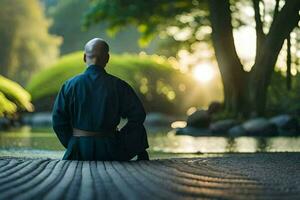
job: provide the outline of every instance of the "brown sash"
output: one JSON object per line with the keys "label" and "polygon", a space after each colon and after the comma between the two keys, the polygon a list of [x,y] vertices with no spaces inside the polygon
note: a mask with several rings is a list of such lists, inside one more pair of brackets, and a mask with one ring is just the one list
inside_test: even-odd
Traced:
{"label": "brown sash", "polygon": [[78,137],[85,137],[89,136],[98,137],[111,137],[115,135],[116,133],[116,131],[108,131],[94,132],[82,130],[74,128],[73,129],[73,136]]}

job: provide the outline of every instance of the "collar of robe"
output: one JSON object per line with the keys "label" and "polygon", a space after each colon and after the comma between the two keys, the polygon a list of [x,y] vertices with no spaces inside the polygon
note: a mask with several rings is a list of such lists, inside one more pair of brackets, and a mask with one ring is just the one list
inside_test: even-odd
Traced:
{"label": "collar of robe", "polygon": [[105,69],[101,66],[97,65],[93,65],[93,63],[91,66],[90,64],[86,70],[86,73],[106,73]]}

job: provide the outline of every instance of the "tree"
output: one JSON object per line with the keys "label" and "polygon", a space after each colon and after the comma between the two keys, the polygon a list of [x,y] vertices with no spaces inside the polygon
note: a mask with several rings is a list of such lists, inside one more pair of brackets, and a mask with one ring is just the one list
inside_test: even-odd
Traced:
{"label": "tree", "polygon": [[0,74],[10,78],[23,84],[30,76],[36,70],[47,65],[55,60],[59,53],[58,49],[61,39],[58,37],[48,34],[48,29],[50,22],[44,17],[43,10],[38,0],[30,0],[26,1],[20,0],[2,0],[0,3],[1,8],[0,11],[0,41],[1,45],[0,52]]}
{"label": "tree", "polygon": [[[150,0],[146,1],[132,0],[121,1],[115,0],[96,0],[91,2],[91,8],[86,17],[86,25],[88,26],[103,20],[108,20],[111,28],[114,29],[129,23],[137,25],[146,38],[150,38],[155,32],[164,30],[171,25],[186,24],[192,29],[193,36],[200,26],[209,25],[213,28],[211,38],[222,78],[224,89],[224,102],[226,110],[235,114],[241,114],[246,116],[253,112],[257,115],[263,115],[265,111],[267,94],[267,91],[277,58],[284,41],[297,25],[299,20],[300,0],[286,0],[281,9],[279,0],[276,1],[273,20],[266,35],[265,30],[265,25],[261,15],[261,11],[264,7],[261,0],[244,1],[252,4],[254,11],[254,17],[256,32],[257,46],[255,62],[250,72],[245,71],[236,51],[233,36],[233,29],[236,24],[244,23],[237,17],[232,16],[238,11],[234,6],[238,1],[221,0],[211,0],[205,1],[195,0],[191,1],[181,0]],[[192,43],[198,40],[197,37],[192,37],[185,43]],[[181,20],[182,16],[187,16],[194,20]]]}
{"label": "tree", "polygon": [[[140,35],[137,30],[133,27],[127,27],[126,30],[119,32],[116,36],[118,37],[110,37],[106,32],[107,27],[105,23],[101,23],[88,29],[84,29],[81,22],[84,15],[89,6],[89,2],[81,0],[70,0],[58,1],[56,2],[52,0],[50,1],[48,0],[44,2],[46,10],[47,16],[54,21],[49,29],[50,33],[63,37],[63,42],[60,49],[62,54],[65,54],[84,49],[83,47],[87,41],[94,37],[100,37],[106,39],[110,41],[110,48],[113,53],[128,52],[139,52],[142,50],[148,52],[154,52],[155,44],[153,43],[146,48],[140,48],[137,41]],[[121,42],[124,45],[120,45]]]}

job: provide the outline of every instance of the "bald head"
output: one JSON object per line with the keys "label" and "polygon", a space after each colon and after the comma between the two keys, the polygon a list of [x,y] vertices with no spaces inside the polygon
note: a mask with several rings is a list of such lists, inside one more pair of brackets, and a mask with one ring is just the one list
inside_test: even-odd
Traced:
{"label": "bald head", "polygon": [[95,65],[99,65],[103,67],[106,65],[109,59],[109,47],[108,45],[103,39],[99,38],[94,38],[86,43],[84,51],[85,51],[84,56],[84,60],[88,66],[89,65],[93,64]]}

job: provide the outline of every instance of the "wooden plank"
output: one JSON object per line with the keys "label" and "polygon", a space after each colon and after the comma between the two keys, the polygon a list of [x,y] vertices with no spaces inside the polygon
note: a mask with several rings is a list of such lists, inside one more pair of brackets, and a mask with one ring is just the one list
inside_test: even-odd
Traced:
{"label": "wooden plank", "polygon": [[80,199],[84,199],[89,200],[94,199],[95,194],[95,190],[91,173],[90,162],[88,161],[83,161],[82,174],[82,178],[79,193],[78,198]]}
{"label": "wooden plank", "polygon": [[121,193],[117,186],[114,182],[113,179],[107,171],[106,168],[106,164],[105,166],[104,162],[99,161],[96,163],[97,169],[97,171],[103,183],[103,188],[102,188],[105,192],[105,199],[125,199],[123,195]]}
{"label": "wooden plank", "polygon": [[106,190],[106,185],[100,175],[97,170],[97,161],[93,161],[90,163],[91,175],[94,183],[95,195],[97,199],[108,199],[107,188]]}
{"label": "wooden plank", "polygon": [[41,172],[28,182],[19,187],[18,186],[19,190],[15,196],[16,199],[20,199],[24,200],[28,199],[29,200],[34,199],[37,195],[41,196],[41,194],[45,192],[49,188],[51,181],[57,176],[52,176],[53,172],[55,172],[54,168],[57,166],[58,160],[53,160],[55,161],[48,161],[46,166],[45,167]]}
{"label": "wooden plank", "polygon": [[[14,196],[20,195],[22,192],[26,192],[26,190],[31,188],[35,186],[39,180],[36,181],[36,177],[43,171],[48,163],[44,160],[37,160],[37,162],[32,162],[32,164],[28,165],[26,170],[21,170],[20,173],[16,173],[16,177],[20,177],[15,180],[11,180],[11,181],[6,183],[2,188],[1,186],[1,196],[5,199],[9,199],[13,197]],[[32,170],[28,172],[29,167]],[[26,171],[27,173],[25,174],[22,172]]]}
{"label": "wooden plank", "polygon": [[[61,199],[68,191],[69,186],[73,179],[76,175],[75,171],[78,164],[78,161],[71,161],[65,172],[62,179],[53,187],[51,187],[52,183],[54,182],[56,177],[53,172],[57,170],[55,168],[52,172],[44,182],[39,185],[35,192],[35,196],[38,196],[40,190],[40,193],[43,193],[43,189],[48,192],[45,194],[44,199]],[[58,168],[59,171],[61,169],[61,167],[57,165],[54,167]]]}
{"label": "wooden plank", "polygon": [[[68,189],[64,195],[63,199],[71,200],[78,199],[78,196],[80,188],[82,177],[82,170],[83,162],[79,161],[76,167],[74,176],[70,184]],[[51,191],[50,194],[47,199],[51,200],[56,198],[52,198],[51,193],[52,195]],[[71,162],[69,161],[63,161],[66,162]]]}
{"label": "wooden plank", "polygon": [[106,162],[104,163],[107,174],[111,177],[111,179],[113,182],[115,184],[122,195],[129,199],[136,200],[140,199],[139,196],[140,198],[139,194],[136,194],[133,189],[129,184],[128,186],[128,182],[126,182],[120,173],[113,167],[112,163],[116,161],[111,161],[113,162]]}
{"label": "wooden plank", "polygon": [[[138,194],[138,195],[140,199],[144,199],[144,198],[148,199],[152,197],[147,188],[147,186],[145,186],[139,181],[139,177],[137,177],[133,170],[127,170],[127,168],[131,168],[131,165],[128,163],[125,164],[127,165],[124,165],[119,162],[113,162],[112,164],[115,169],[119,172],[121,176],[126,182],[134,191],[134,193]],[[123,166],[127,166],[126,168]]]}

